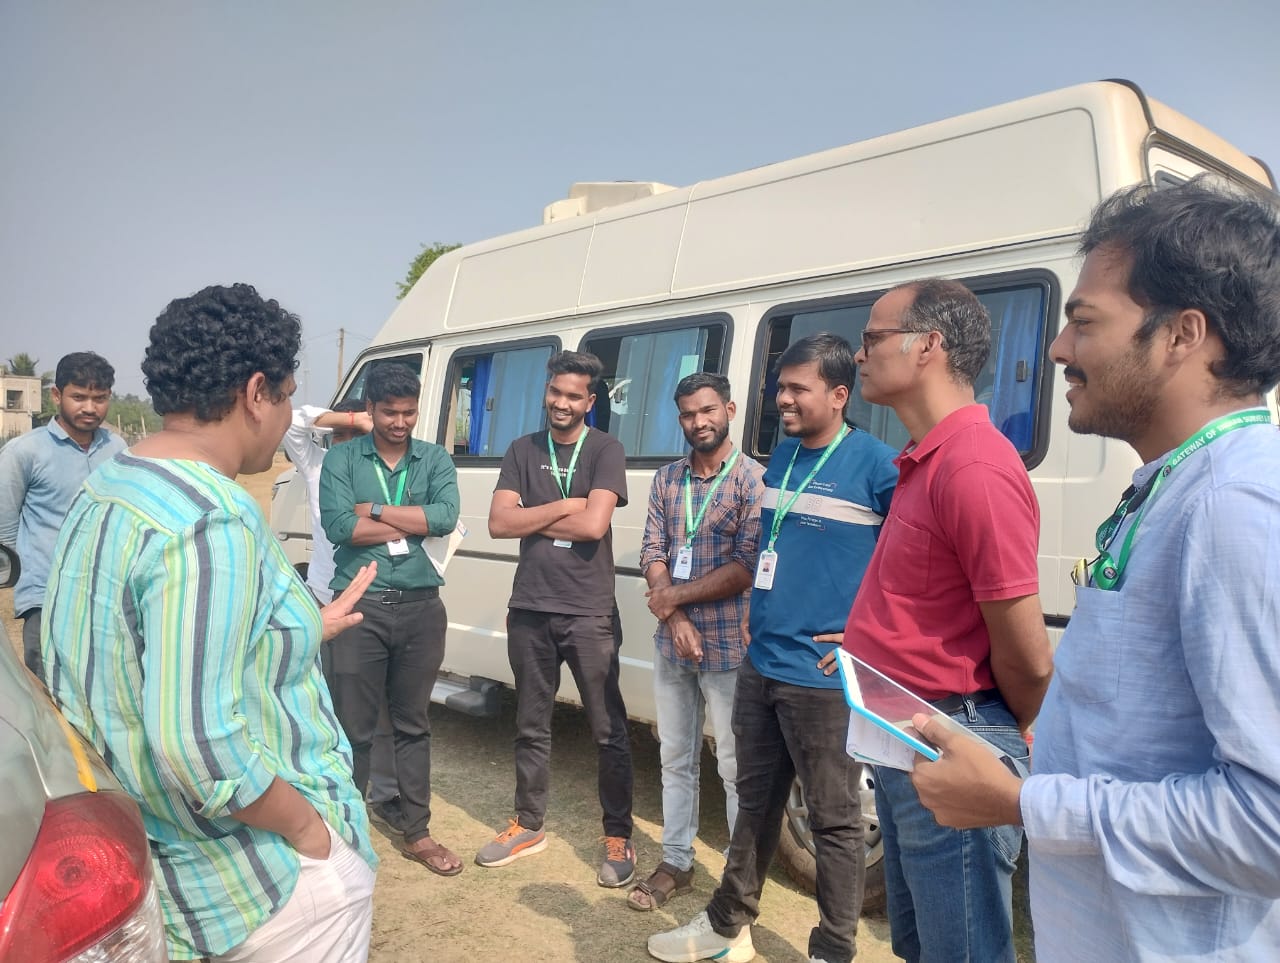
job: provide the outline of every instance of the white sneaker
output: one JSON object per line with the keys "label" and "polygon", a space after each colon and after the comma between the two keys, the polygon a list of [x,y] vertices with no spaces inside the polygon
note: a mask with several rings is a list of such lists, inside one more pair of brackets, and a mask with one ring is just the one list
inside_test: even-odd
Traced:
{"label": "white sneaker", "polygon": [[647,944],[649,954],[665,963],[693,963],[700,960],[712,959],[726,963],[745,963],[755,957],[749,926],[743,926],[736,937],[730,938],[722,936],[712,928],[707,913],[703,911],[687,924],[676,929],[651,936]]}

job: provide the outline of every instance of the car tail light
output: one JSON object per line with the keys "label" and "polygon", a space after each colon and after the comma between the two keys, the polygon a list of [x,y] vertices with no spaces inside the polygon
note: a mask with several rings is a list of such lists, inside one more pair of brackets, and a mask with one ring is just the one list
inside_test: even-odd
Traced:
{"label": "car tail light", "polygon": [[145,832],[135,804],[119,792],[97,792],[64,797],[48,802],[34,846],[22,871],[0,909],[0,959],[37,963],[70,960],[164,960],[162,930],[152,879],[151,859]]}

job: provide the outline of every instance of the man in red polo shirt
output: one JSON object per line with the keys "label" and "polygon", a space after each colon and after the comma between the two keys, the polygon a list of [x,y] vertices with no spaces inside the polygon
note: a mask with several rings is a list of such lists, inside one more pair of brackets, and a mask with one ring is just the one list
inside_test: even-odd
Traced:
{"label": "man in red polo shirt", "polygon": [[[954,281],[931,279],[895,287],[874,304],[856,359],[864,400],[893,407],[912,439],[896,461],[900,474],[892,506],[846,626],[843,647],[1023,762],[1029,757],[1023,735],[1038,713],[1053,666],[1038,596],[1039,511],[1028,475],[1015,448],[992,426],[986,408],[975,403],[973,385],[990,353],[990,318],[970,290]],[[940,827],[920,803],[907,772],[876,767],[876,799],[883,839],[889,915],[894,952],[907,960],[1013,961],[1011,882],[1022,830],[1011,826],[964,832]]]}

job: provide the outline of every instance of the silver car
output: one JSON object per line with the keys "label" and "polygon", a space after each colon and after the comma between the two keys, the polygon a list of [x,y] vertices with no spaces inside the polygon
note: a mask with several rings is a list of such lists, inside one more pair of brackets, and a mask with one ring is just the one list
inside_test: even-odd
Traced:
{"label": "silver car", "polygon": [[[137,805],[122,789],[101,759],[58,713],[42,685],[25,667],[0,624],[0,828],[0,961],[19,963],[91,963],[149,963],[167,960],[149,847]],[[17,580],[18,559],[7,547],[0,545],[0,587],[9,587]]]}

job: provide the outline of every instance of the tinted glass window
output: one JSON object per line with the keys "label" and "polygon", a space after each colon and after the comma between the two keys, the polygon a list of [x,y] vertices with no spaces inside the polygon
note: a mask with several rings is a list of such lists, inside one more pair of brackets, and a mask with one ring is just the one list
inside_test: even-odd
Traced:
{"label": "tinted glass window", "polygon": [[[1047,319],[1048,289],[1042,282],[974,290],[992,318],[992,349],[986,365],[974,383],[976,401],[987,406],[993,422],[1024,456],[1034,449],[1039,382]],[[765,365],[757,410],[756,453],[765,456],[774,449],[781,435],[776,402],[776,361],[791,343],[812,334],[828,330],[845,338],[857,349],[875,297],[857,303],[815,306],[812,310],[792,309],[768,317]],[[899,449],[908,442],[907,431],[890,408],[864,402],[855,382],[848,409],[849,420]]]}
{"label": "tinted glass window", "polygon": [[725,325],[717,322],[683,327],[662,326],[652,330],[631,330],[620,334],[594,333],[585,338],[581,348],[598,356],[604,365],[604,388],[597,391],[597,401],[588,422],[618,437],[629,457],[674,457],[684,453],[687,446],[676,416],[674,397],[676,385],[686,375],[701,371],[722,372]]}
{"label": "tinted glass window", "polygon": [[546,380],[546,365],[555,348],[548,343],[519,348],[473,351],[457,354],[451,363],[446,407],[447,413],[445,447],[455,455],[501,457],[516,438],[539,429],[544,423],[543,397]]}

